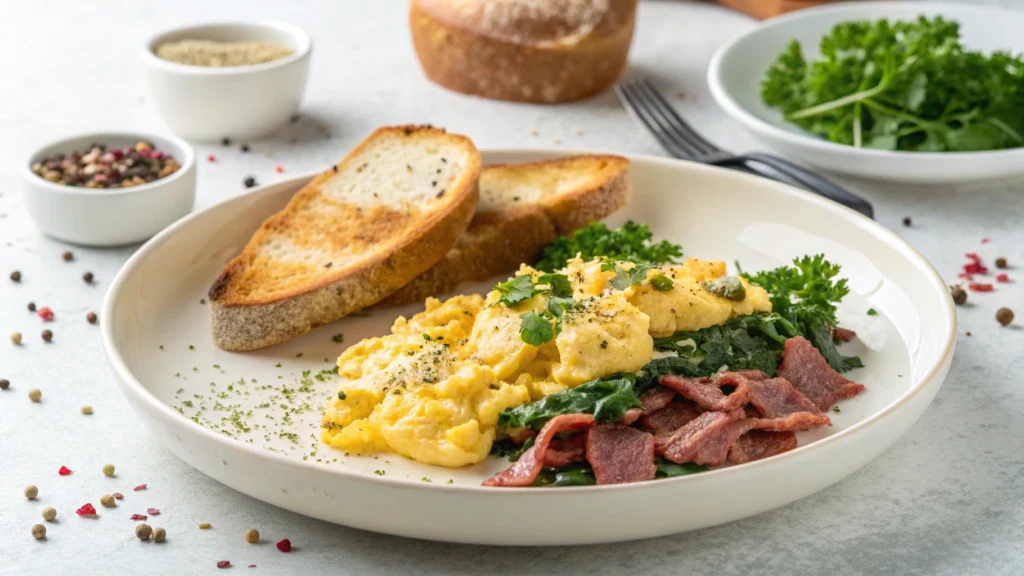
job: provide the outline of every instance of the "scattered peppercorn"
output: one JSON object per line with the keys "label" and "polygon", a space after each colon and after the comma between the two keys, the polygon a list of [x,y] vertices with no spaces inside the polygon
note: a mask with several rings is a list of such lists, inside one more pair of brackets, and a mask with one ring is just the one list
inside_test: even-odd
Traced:
{"label": "scattered peppercorn", "polygon": [[161,528],[156,528],[153,534],[153,541],[159,543],[164,541],[166,537],[166,533],[165,529]]}
{"label": "scattered peppercorn", "polygon": [[1006,258],[1004,257],[1000,257],[995,260],[995,264],[997,268],[1001,269],[1005,269],[1008,268],[1008,263]]}
{"label": "scattered peppercorn", "polygon": [[231,139],[227,137],[223,137],[222,142],[223,146],[230,146],[231,144]]}
{"label": "scattered peppercorn", "polygon": [[246,542],[252,544],[259,542],[260,538],[259,532],[255,529],[249,529],[245,532],[244,537]]}
{"label": "scattered peppercorn", "polygon": [[956,285],[950,287],[952,299],[956,305],[962,305],[966,304],[968,295],[966,291],[961,287]]}
{"label": "scattered peppercorn", "polygon": [[92,283],[94,279],[94,276],[92,272],[91,272],[86,271],[83,275],[83,281],[87,283]]}
{"label": "scattered peppercorn", "polygon": [[56,519],[57,513],[54,507],[45,507],[42,512],[42,518],[46,521],[52,521]]}
{"label": "scattered peppercorn", "polygon": [[276,543],[277,549],[282,552],[290,552],[292,548],[291,543],[289,539],[283,539]]}
{"label": "scattered peppercorn", "polygon": [[49,343],[52,342],[53,336],[53,335],[52,331],[47,329],[42,332],[42,338],[45,342]]}
{"label": "scattered peppercorn", "polygon": [[93,409],[92,407],[87,405],[88,406],[82,406],[80,410],[83,415],[92,415],[93,413]]}
{"label": "scattered peppercorn", "polygon": [[28,485],[24,490],[24,494],[26,498],[30,500],[34,500],[38,495],[38,488],[34,485]]}
{"label": "scattered peppercorn", "polygon": [[1003,326],[1006,326],[1012,323],[1014,319],[1014,314],[1012,310],[1008,308],[1004,307],[998,310],[996,316],[997,321]]}
{"label": "scattered peppercorn", "polygon": [[103,495],[100,499],[101,506],[109,508],[116,506],[115,500],[112,495]]}
{"label": "scattered peppercorn", "polygon": [[66,262],[70,262],[74,260],[74,256],[72,252],[70,251],[65,251],[62,255],[62,259]]}
{"label": "scattered peppercorn", "polygon": [[22,334],[19,332],[15,332],[11,334],[10,339],[12,343],[16,345],[20,345],[22,341]]}
{"label": "scattered peppercorn", "polygon": [[249,176],[243,180],[243,182],[245,187],[247,188],[251,188],[255,186],[256,186],[256,181],[255,177]]}
{"label": "scattered peppercorn", "polygon": [[155,515],[160,515],[160,513],[159,509],[153,508],[147,508],[147,513],[150,515],[157,516]]}
{"label": "scattered peppercorn", "polygon": [[[116,492],[114,494],[113,492],[113,497],[118,500],[124,499],[123,498],[123,494]],[[112,469],[112,465],[107,465],[110,466],[111,466]]]}
{"label": "scattered peppercorn", "polygon": [[138,524],[135,529],[135,533],[138,538],[143,541],[148,541],[152,533],[152,529],[149,525],[142,523],[144,524]]}
{"label": "scattered peppercorn", "polygon": [[46,322],[50,322],[54,320],[55,315],[51,308],[47,307],[43,307],[36,313],[42,320]]}
{"label": "scattered peppercorn", "polygon": [[207,156],[207,158],[208,162],[212,162],[211,163],[216,161],[216,156],[212,154],[211,154]]}
{"label": "scattered peppercorn", "polygon": [[44,179],[57,184],[98,189],[103,188],[125,188],[145,184],[172,174],[181,168],[181,164],[172,156],[154,148],[150,143],[139,141],[134,147],[118,148],[111,148],[99,143],[94,143],[86,150],[73,152],[43,159],[33,164],[31,168],[34,173]]}
{"label": "scattered peppercorn", "polygon": [[141,484],[133,488],[133,491],[137,491],[146,490],[147,488],[147,484]]}
{"label": "scattered peppercorn", "polygon": [[36,306],[34,302],[29,302],[27,306],[28,310],[31,312],[35,312],[36,310]]}
{"label": "scattered peppercorn", "polygon": [[96,516],[96,511],[91,503],[87,503],[83,505],[83,506],[76,510],[76,515],[85,516]]}
{"label": "scattered peppercorn", "polygon": [[14,282],[20,282],[22,277],[20,271],[13,271],[10,275],[10,279]]}
{"label": "scattered peppercorn", "polygon": [[908,216],[909,217],[904,217],[902,222],[905,227],[910,227],[912,224],[912,219]]}
{"label": "scattered peppercorn", "polygon": [[217,565],[218,568],[227,568],[231,567],[231,562],[228,560],[221,560],[223,561],[218,561],[216,565]]}
{"label": "scattered peppercorn", "polygon": [[28,395],[31,401],[37,403],[41,401],[41,391],[38,389],[33,389],[29,391]]}
{"label": "scattered peppercorn", "polygon": [[246,153],[250,151],[250,148],[248,144],[243,144],[240,149],[242,151],[240,152]]}
{"label": "scattered peppercorn", "polygon": [[199,524],[199,529],[204,530],[209,529],[213,526],[209,523],[205,523],[205,522]]}
{"label": "scattered peppercorn", "polygon": [[0,379],[0,390],[6,390],[9,388],[10,384],[9,380],[5,379]]}
{"label": "scattered peppercorn", "polygon": [[102,467],[102,471],[105,477],[113,477],[115,473],[115,466],[112,464],[106,464]]}
{"label": "scattered peppercorn", "polygon": [[97,320],[97,315],[93,312],[88,312],[86,316],[87,321],[91,324],[96,324]]}
{"label": "scattered peppercorn", "polygon": [[38,540],[44,539],[46,535],[46,527],[41,524],[37,524],[32,527],[31,533],[33,537]]}
{"label": "scattered peppercorn", "polygon": [[276,166],[275,167],[275,172],[279,173],[283,173],[284,170],[282,165],[278,165]]}
{"label": "scattered peppercorn", "polygon": [[58,472],[60,476],[66,476],[70,475],[74,472],[67,467],[63,465],[59,468]]}

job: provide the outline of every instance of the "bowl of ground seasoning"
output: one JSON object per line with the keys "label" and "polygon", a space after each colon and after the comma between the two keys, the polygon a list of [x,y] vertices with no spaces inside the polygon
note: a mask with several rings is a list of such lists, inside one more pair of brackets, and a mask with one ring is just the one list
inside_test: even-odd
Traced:
{"label": "bowl of ground seasoning", "polygon": [[44,146],[31,154],[23,168],[22,179],[23,201],[32,220],[41,232],[64,241],[91,246],[114,246],[142,242],[190,212],[194,202],[196,179],[194,153],[189,144],[179,138],[146,134],[105,132],[84,134],[63,139]]}
{"label": "bowl of ground seasoning", "polygon": [[306,86],[312,45],[308,35],[290,24],[272,23],[217,23],[178,28],[155,35],[143,47],[144,78],[150,97],[162,119],[175,134],[189,140],[212,142],[225,139],[250,140],[269,135],[285,124],[296,114]]}

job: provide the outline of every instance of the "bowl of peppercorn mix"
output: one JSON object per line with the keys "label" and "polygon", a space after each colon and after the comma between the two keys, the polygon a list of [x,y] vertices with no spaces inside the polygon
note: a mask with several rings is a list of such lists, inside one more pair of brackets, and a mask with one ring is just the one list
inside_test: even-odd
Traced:
{"label": "bowl of peppercorn mix", "polygon": [[25,206],[35,225],[45,234],[72,243],[93,246],[114,246],[142,242],[190,212],[194,202],[196,181],[193,149],[180,138],[139,134],[95,133],[68,138],[45,146],[31,155],[23,168],[22,187]]}
{"label": "bowl of peppercorn mix", "polygon": [[266,136],[283,126],[296,114],[306,86],[312,45],[308,35],[290,24],[270,22],[266,23],[215,23],[178,28],[154,35],[141,50],[145,83],[151,99],[161,118],[175,134],[189,140],[209,142],[230,138],[248,140]]}

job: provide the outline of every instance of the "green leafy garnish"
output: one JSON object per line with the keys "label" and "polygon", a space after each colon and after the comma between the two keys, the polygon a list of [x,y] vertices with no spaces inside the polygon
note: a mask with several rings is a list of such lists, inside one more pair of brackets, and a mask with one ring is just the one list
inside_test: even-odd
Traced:
{"label": "green leafy garnish", "polygon": [[596,480],[592,469],[589,464],[582,462],[556,468],[552,467],[547,467],[543,468],[540,475],[533,485],[536,486],[583,486],[596,484]]}
{"label": "green leafy garnish", "polygon": [[545,343],[551,341],[554,337],[554,328],[551,321],[532,311],[521,315],[521,337],[524,342],[533,346],[540,346]]}
{"label": "green leafy garnish", "polygon": [[873,308],[869,308],[866,314],[869,316],[873,316],[878,315],[878,311]]}
{"label": "green leafy garnish", "polygon": [[544,248],[540,259],[535,266],[538,270],[550,272],[564,268],[568,261],[580,254],[585,261],[598,257],[614,260],[656,264],[674,262],[682,256],[682,248],[678,245],[665,241],[655,243],[651,242],[652,234],[647,226],[629,221],[620,228],[612,230],[602,223],[594,223],[576,231],[570,235],[560,237]]}
{"label": "green leafy garnish", "polygon": [[864,366],[858,357],[846,357],[839,353],[832,339],[832,328],[837,325],[836,306],[849,291],[846,279],[836,278],[841,267],[826,261],[821,254],[794,259],[793,266],[787,266],[744,276],[753,283],[762,287],[770,294],[773,312],[789,322],[797,331],[796,335],[803,335],[819,350],[832,368],[840,372]]}
{"label": "green leafy garnish", "polygon": [[501,293],[500,302],[508,306],[513,306],[533,296],[535,288],[532,277],[528,275],[520,275],[509,281],[497,284],[494,288]]}
{"label": "green leafy garnish", "polygon": [[776,314],[755,314],[741,316],[731,319],[722,325],[691,332],[678,332],[670,336],[655,339],[655,350],[677,352],[678,358],[671,357],[653,361],[669,369],[670,373],[690,377],[710,376],[725,366],[730,370],[760,370],[773,377],[779,364],[785,339],[800,334],[790,322]]}
{"label": "green leafy garnish", "polygon": [[508,438],[494,441],[489,454],[502,458],[508,458],[510,462],[515,462],[521,457],[524,452],[534,445],[535,437],[530,437],[520,446]]}
{"label": "green leafy garnish", "polygon": [[332,341],[336,343],[343,343],[344,339],[344,337],[343,333],[339,333],[332,336]]}
{"label": "green leafy garnish", "polygon": [[782,111],[790,122],[834,142],[872,149],[933,152],[991,150],[1024,146],[1024,57],[999,50],[988,55],[967,49],[960,43],[959,24],[938,16],[931,18],[921,16],[912,21],[866,20],[841,22],[820,40],[820,59],[810,63],[804,59],[799,41],[793,40],[770,66],[760,88],[763,102]]}
{"label": "green leafy garnish", "polygon": [[639,398],[634,392],[633,385],[636,378],[631,374],[619,374],[593,380],[577,387],[550,395],[538,401],[504,410],[499,416],[499,425],[506,428],[521,427],[529,427],[539,430],[549,419],[562,414],[593,414],[599,422],[609,422],[619,420],[629,408],[642,408]]}

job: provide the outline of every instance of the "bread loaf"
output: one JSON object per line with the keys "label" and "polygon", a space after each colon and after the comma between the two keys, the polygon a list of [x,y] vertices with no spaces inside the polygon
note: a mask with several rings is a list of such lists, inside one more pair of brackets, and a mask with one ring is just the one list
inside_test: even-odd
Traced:
{"label": "bread loaf", "polygon": [[410,24],[414,46],[427,77],[441,85],[460,92],[496,99],[540,103],[559,103],[586,98],[610,86],[624,70],[635,23],[636,0],[411,0]]}

